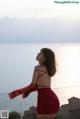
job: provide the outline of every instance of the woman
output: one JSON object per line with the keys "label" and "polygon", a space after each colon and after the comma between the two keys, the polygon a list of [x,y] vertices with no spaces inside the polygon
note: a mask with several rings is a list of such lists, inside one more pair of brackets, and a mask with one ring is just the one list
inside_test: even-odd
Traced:
{"label": "woman", "polygon": [[37,101],[37,119],[54,119],[56,114],[59,110],[60,106],[60,103],[58,98],[56,94],[52,91],[50,87],[51,85],[51,77],[55,75],[56,71],[55,60],[55,55],[53,51],[51,49],[47,48],[42,48],[38,54],[36,58],[36,59],[39,63],[39,65],[35,66],[32,80],[31,84],[23,88],[19,89],[16,90],[8,94],[11,99],[21,94],[23,98],[27,97],[32,91],[36,91],[38,92]]}

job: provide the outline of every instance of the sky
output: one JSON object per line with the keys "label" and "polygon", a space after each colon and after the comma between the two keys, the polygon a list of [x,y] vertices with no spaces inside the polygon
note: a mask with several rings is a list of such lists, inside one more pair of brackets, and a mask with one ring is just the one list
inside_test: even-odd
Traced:
{"label": "sky", "polygon": [[6,17],[0,19],[0,43],[39,43],[44,42],[42,43],[47,42],[45,43],[54,42],[58,43],[63,42],[80,42],[80,19],[75,18],[74,21],[72,18],[72,20],[57,16],[58,17],[50,18],[39,18],[41,19],[34,18],[30,18],[22,19]]}
{"label": "sky", "polygon": [[78,4],[58,4],[54,3],[54,0],[0,0],[0,43],[33,43],[38,42],[36,43],[45,42],[47,43],[52,42],[80,42],[80,13],[79,15],[80,7],[80,3]]}
{"label": "sky", "polygon": [[[80,4],[80,3],[78,4],[58,4],[54,3],[55,0],[0,0],[0,15],[1,17],[5,16],[16,17],[20,18],[33,17],[38,17],[36,18],[45,17],[51,17],[59,15],[64,15],[66,18],[67,14],[69,17],[78,16],[79,16]],[[60,1],[64,1],[62,0],[60,0]],[[56,0],[57,2],[58,0]]]}

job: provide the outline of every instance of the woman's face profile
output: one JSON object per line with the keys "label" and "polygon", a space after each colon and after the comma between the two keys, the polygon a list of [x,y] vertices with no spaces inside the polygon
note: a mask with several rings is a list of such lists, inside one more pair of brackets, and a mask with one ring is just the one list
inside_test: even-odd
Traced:
{"label": "woman's face profile", "polygon": [[43,64],[45,62],[45,58],[43,53],[40,51],[37,55],[36,60],[38,60],[40,64]]}

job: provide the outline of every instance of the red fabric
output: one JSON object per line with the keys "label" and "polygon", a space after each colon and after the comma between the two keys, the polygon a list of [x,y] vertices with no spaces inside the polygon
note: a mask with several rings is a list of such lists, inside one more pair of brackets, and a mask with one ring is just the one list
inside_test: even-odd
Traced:
{"label": "red fabric", "polygon": [[13,91],[8,94],[9,98],[11,99],[16,98],[14,97],[21,95],[19,93],[19,89],[17,89]]}
{"label": "red fabric", "polygon": [[27,97],[29,94],[30,93],[33,91],[36,91],[37,89],[37,87],[33,84],[31,82],[31,84],[23,88],[19,89],[17,89],[13,91],[8,94],[9,98],[12,99],[22,94],[23,94],[23,98]]}
{"label": "red fabric", "polygon": [[37,108],[37,113],[40,114],[53,114],[57,112],[58,112],[60,105],[57,95],[49,88],[39,88],[38,91],[38,95]]}
{"label": "red fabric", "polygon": [[31,83],[26,89],[26,91],[24,92],[22,97],[25,98],[30,94],[28,93],[34,92],[32,91],[37,91],[37,86]]}

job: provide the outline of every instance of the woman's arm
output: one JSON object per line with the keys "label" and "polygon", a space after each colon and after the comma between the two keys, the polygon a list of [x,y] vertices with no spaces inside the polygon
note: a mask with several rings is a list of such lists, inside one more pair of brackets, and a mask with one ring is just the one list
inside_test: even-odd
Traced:
{"label": "woman's arm", "polygon": [[15,97],[20,95],[23,94],[23,98],[27,97],[29,94],[30,93],[33,91],[36,91],[37,89],[36,84],[39,73],[40,72],[35,70],[39,67],[36,66],[34,69],[32,80],[31,84],[23,88],[19,89],[17,89],[13,91],[8,94],[8,95],[10,99],[16,98]]}
{"label": "woman's arm", "polygon": [[31,92],[38,90],[37,89],[36,85],[39,74],[39,71],[37,71],[37,67],[38,69],[37,65],[34,69],[32,80],[31,84],[27,86],[25,90],[26,90],[23,95],[22,97],[24,98],[28,96]]}
{"label": "woman's arm", "polygon": [[32,78],[32,82],[30,83],[34,83],[32,84],[36,85],[39,74],[38,68],[39,70],[38,66],[35,66]]}

